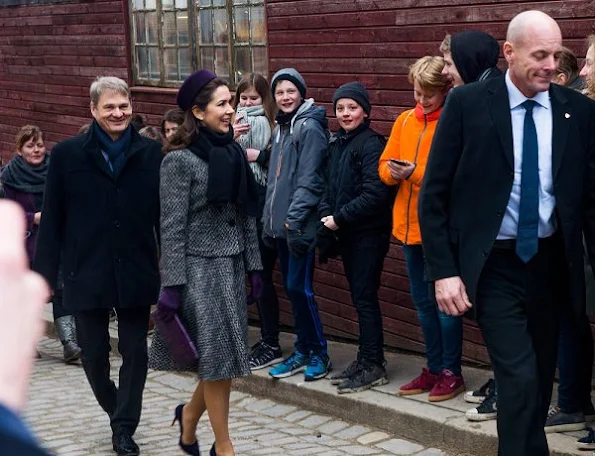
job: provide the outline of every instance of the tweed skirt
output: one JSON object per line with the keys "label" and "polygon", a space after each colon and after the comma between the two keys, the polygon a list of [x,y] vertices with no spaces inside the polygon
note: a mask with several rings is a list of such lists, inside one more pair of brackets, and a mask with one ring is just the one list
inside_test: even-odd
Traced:
{"label": "tweed skirt", "polygon": [[199,357],[197,365],[181,370],[171,357],[169,349],[160,335],[156,330],[149,352],[149,367],[158,370],[178,370],[196,371],[200,379],[210,381],[236,378],[250,374],[249,359],[244,257],[240,254],[228,257],[204,257],[190,256],[186,257],[187,283],[183,290],[179,315],[196,346]]}

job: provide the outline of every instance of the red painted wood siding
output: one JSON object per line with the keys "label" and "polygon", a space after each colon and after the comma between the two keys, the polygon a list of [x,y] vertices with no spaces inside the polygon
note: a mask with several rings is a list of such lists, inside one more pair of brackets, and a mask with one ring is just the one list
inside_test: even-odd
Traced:
{"label": "red painted wood siding", "polygon": [[[407,67],[417,58],[427,54],[438,54],[438,47],[445,34],[478,27],[503,40],[507,22],[518,12],[531,8],[542,9],[558,19],[565,37],[565,43],[582,56],[584,52],[584,37],[593,32],[593,11],[588,1],[525,2],[509,0],[320,0],[269,0],[267,4],[270,74],[284,66],[296,67],[305,75],[310,95],[329,109],[333,90],[341,84],[354,79],[362,81],[369,89],[374,107],[372,115],[375,128],[387,135],[398,113],[412,105],[412,92],[407,80]],[[0,7],[0,153],[5,159],[12,156],[14,135],[19,127],[27,123],[37,123],[45,132],[49,146],[74,134],[80,126],[90,120],[88,88],[95,76],[109,74],[128,79],[127,27],[129,22],[123,6],[126,0],[75,0],[53,4]],[[401,250],[397,245],[392,245],[385,264],[380,295],[385,328],[385,340],[389,346],[406,350],[423,351],[422,336],[409,296],[406,272]],[[351,303],[340,261],[331,261],[328,265],[316,267],[315,289],[327,333],[350,339],[356,338],[358,331],[356,313]],[[144,114],[149,124],[158,126],[163,112],[175,104],[175,91],[169,89],[133,88],[134,111]],[[487,357],[479,332],[474,324],[466,323],[464,353],[469,360],[486,361]],[[293,324],[289,305],[278,285],[281,302],[281,322],[288,325]]]}
{"label": "red painted wood siding", "polygon": [[121,0],[76,1],[78,2],[4,7],[0,8],[0,152],[6,161],[14,152],[14,136],[19,127],[28,123],[38,124],[44,132],[49,146],[76,133],[79,127],[90,120],[88,87],[97,75],[114,75],[127,79],[127,56],[125,34],[125,20]]}

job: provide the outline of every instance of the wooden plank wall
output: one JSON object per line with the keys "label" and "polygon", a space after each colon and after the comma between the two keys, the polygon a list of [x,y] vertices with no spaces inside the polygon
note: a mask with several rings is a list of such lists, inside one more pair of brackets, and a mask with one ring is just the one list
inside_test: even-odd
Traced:
{"label": "wooden plank wall", "polygon": [[0,8],[0,155],[7,161],[14,153],[14,136],[19,127],[28,123],[38,124],[44,132],[49,146],[76,133],[79,127],[90,121],[88,86],[97,75],[109,74],[127,79],[127,56],[123,7],[122,0],[83,0],[69,3],[48,4],[4,7]]}
{"label": "wooden plank wall", "polygon": [[[332,93],[340,84],[357,79],[368,88],[373,106],[372,115],[373,127],[387,135],[398,114],[413,105],[413,94],[407,79],[408,66],[423,55],[439,55],[439,45],[446,34],[469,29],[479,29],[492,34],[502,43],[505,37],[507,23],[515,14],[528,9],[540,9],[558,19],[567,45],[581,56],[586,52],[584,38],[593,31],[595,11],[587,1],[555,1],[537,2],[509,0],[354,0],[268,0],[267,5],[270,73],[287,66],[294,66],[305,76],[309,94],[326,107],[330,118]],[[422,351],[422,336],[409,296],[406,272],[400,247],[393,243],[385,263],[380,294],[387,345],[407,350]],[[326,333],[348,338],[358,333],[356,314],[351,304],[340,262],[331,262],[326,266],[318,266],[315,275],[315,287]],[[464,329],[464,356],[471,361],[487,362],[487,355],[479,331],[474,323],[466,322]],[[290,323],[288,303],[283,301],[282,321]]]}

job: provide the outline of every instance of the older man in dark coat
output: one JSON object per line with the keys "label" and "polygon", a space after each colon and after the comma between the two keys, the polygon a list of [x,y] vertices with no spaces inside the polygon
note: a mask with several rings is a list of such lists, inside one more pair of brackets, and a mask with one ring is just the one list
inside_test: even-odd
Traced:
{"label": "older man in dark coat", "polygon": [[[150,306],[157,301],[160,286],[158,266],[159,176],[162,155],[159,143],[142,137],[129,125],[132,112],[129,89],[123,80],[113,77],[98,77],[90,87],[91,112],[95,120],[86,134],[73,137],[55,146],[47,178],[45,198],[34,268],[46,278],[51,288],[55,289],[59,262],[62,253],[64,277],[64,306],[75,313],[78,339],[82,350],[83,366],[91,387],[100,405],[111,418],[113,449],[120,455],[138,455],[140,450],[132,438],[140,418],[143,392],[147,370],[147,334]],[[108,329],[109,313],[113,307],[118,315],[119,349],[123,359],[118,389],[110,378],[109,350],[110,340]]]}

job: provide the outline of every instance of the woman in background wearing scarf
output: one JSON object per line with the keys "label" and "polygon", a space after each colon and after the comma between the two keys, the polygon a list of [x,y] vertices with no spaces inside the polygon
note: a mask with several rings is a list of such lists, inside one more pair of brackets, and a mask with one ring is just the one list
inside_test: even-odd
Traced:
{"label": "woman in background wearing scarf", "polygon": [[[45,185],[50,159],[46,152],[42,131],[38,126],[26,125],[19,130],[16,136],[16,155],[1,172],[0,179],[7,199],[11,199],[20,204],[25,212],[27,230],[25,234],[26,238],[26,249],[30,266],[35,253],[37,234],[42,213],[41,212]],[[62,286],[54,292],[53,303],[53,310],[56,330],[64,349],[64,360],[68,363],[73,362],[79,359],[81,350],[76,341],[74,317],[62,305]]]}

